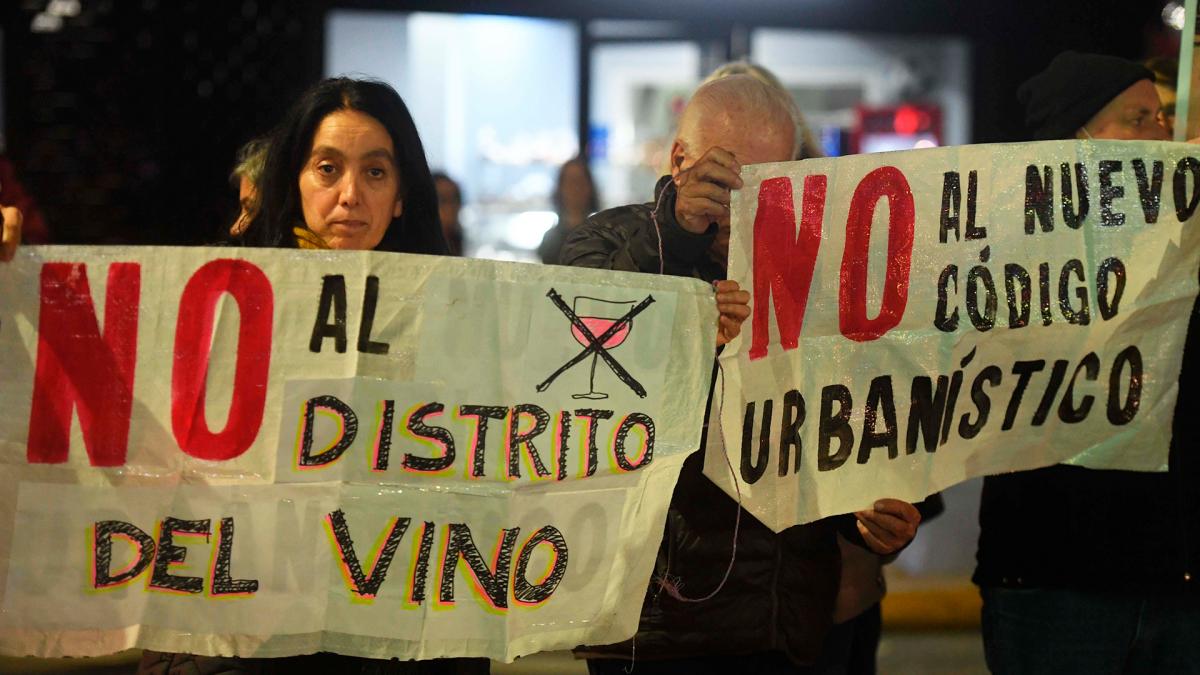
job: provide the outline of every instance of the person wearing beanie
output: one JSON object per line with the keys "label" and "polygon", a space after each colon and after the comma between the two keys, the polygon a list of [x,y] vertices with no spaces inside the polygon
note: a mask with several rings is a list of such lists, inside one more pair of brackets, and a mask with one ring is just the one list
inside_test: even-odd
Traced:
{"label": "person wearing beanie", "polygon": [[[1200,673],[1200,432],[1191,420],[1198,405],[1200,365],[1200,313],[1193,307],[1184,354],[1167,473],[1146,473],[1092,469],[1063,465],[984,478],[977,563],[973,578],[983,597],[982,628],[987,666],[996,673]],[[1151,74],[1137,64],[1112,57],[1067,52],[1021,86],[1018,95],[1026,110],[1026,122],[1035,139],[1125,139],[1168,140]]]}
{"label": "person wearing beanie", "polygon": [[1068,51],[1057,56],[1045,70],[1023,83],[1016,92],[1025,112],[1025,121],[1033,140],[1087,139],[1138,140],[1170,140],[1163,119],[1153,73],[1138,63],[1111,56]]}

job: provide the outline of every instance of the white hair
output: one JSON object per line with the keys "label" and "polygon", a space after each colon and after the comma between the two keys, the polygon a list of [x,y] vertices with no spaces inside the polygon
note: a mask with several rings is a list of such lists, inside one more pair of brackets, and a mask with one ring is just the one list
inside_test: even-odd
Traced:
{"label": "white hair", "polygon": [[794,133],[794,121],[786,100],[777,90],[748,75],[731,75],[703,84],[696,90],[683,112],[679,124],[678,139],[689,151],[702,152],[700,140],[696,135],[705,129],[712,129],[712,125],[723,123],[744,127],[761,129],[762,133],[781,132]]}
{"label": "white hair", "polygon": [[738,75],[749,76],[773,89],[781,95],[795,126],[793,159],[802,159],[825,156],[812,133],[806,120],[795,101],[779,79],[771,71],[759,65],[744,61],[732,61],[719,66],[704,80],[703,85],[722,78]]}

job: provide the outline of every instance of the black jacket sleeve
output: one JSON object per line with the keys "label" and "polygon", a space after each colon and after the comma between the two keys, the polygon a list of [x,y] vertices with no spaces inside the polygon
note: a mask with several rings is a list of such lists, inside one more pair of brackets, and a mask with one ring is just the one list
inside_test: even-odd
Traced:
{"label": "black jacket sleeve", "polygon": [[560,254],[560,262],[564,265],[624,271],[660,273],[659,250],[663,252],[662,273],[680,276],[693,276],[704,260],[716,234],[716,225],[700,235],[681,228],[675,218],[675,187],[668,177],[659,181],[657,211],[654,204],[630,205],[596,213],[569,235]]}

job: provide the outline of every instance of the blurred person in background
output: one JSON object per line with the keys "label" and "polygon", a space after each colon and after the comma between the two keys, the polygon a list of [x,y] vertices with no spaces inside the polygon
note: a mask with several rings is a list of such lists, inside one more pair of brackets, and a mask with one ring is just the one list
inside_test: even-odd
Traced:
{"label": "blurred person in background", "polygon": [[593,178],[587,163],[583,157],[576,157],[563,164],[559,172],[552,200],[557,216],[557,224],[546,232],[538,249],[539,256],[544,264],[560,264],[559,256],[564,242],[569,234],[583,224],[589,216],[599,210],[599,199]]}
{"label": "blurred person in background", "polygon": [[[440,255],[447,253],[437,214],[437,196],[420,139],[405,103],[391,87],[381,82],[336,78],[321,81],[298,99],[272,134],[257,187],[259,200],[234,242],[251,246],[314,249],[373,250]],[[146,651],[139,666],[138,675],[175,675],[181,673],[210,673],[224,675],[268,675],[303,672],[361,675],[470,675],[489,672],[487,659],[450,659],[427,661],[380,660],[321,653],[276,659],[215,657]]]}
{"label": "blurred person in background", "polygon": [[[983,639],[988,667],[995,673],[1200,673],[1200,436],[1193,418],[1198,408],[1197,389],[1200,378],[1200,310],[1193,306],[1182,362],[1167,473],[1091,469],[1063,464],[984,478],[976,566],[973,580],[981,590]],[[1038,140],[1072,139],[1169,140],[1161,121],[1153,73],[1138,64],[1112,56],[1066,52],[1055,58],[1045,70],[1023,83],[1017,92],[1031,136]]]}
{"label": "blurred person in background", "polygon": [[[862,512],[772,532],[703,475],[705,440],[698,451],[687,457],[674,490],[653,578],[644,600],[638,631],[631,641],[616,645],[581,647],[577,653],[588,658],[591,673],[785,673],[809,675],[844,672],[852,639],[851,628],[832,625],[841,567],[837,534],[882,556],[898,552],[914,538],[921,515],[910,503],[883,498]],[[777,89],[747,74],[721,77],[699,87],[683,111],[671,153],[671,171],[655,185],[655,203],[623,206],[597,213],[567,237],[560,262],[577,266],[694,277],[714,284],[721,317],[720,345],[736,335],[749,312],[749,295],[726,277],[730,223],[730,191],[742,187],[739,171],[743,164],[790,161],[797,153],[795,108]]]}
{"label": "blurred person in background", "polygon": [[238,191],[239,215],[229,230],[229,234],[237,236],[248,226],[256,207],[258,195],[257,185],[261,179],[268,148],[268,138],[263,137],[253,139],[241,147],[237,156],[237,162],[230,176],[231,185]]}
{"label": "blurred person in background", "polygon": [[17,178],[15,167],[6,155],[0,154],[0,205],[8,205],[20,211],[21,219],[19,234],[27,244],[44,244],[50,242],[50,234],[41,213],[32,197],[24,188]]}
{"label": "blurred person in background", "polygon": [[463,197],[460,185],[445,173],[441,172],[434,172],[433,176],[438,200],[438,212],[442,230],[450,255],[455,256],[462,256],[464,251],[464,231],[460,221],[460,214],[463,203]]}

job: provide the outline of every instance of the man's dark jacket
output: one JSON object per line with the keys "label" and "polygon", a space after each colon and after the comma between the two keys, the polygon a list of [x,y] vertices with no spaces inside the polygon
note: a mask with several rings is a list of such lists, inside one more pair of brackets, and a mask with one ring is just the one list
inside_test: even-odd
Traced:
{"label": "man's dark jacket", "polygon": [[1065,589],[1110,593],[1114,592],[1147,593],[1176,598],[1193,605],[1200,604],[1200,429],[1196,416],[1200,409],[1200,303],[1193,307],[1183,357],[1167,473],[1148,473],[1088,469],[1064,465],[985,478],[981,502],[980,521],[981,529],[974,581],[982,587]]}
{"label": "man's dark jacket", "polygon": [[[778,650],[798,665],[816,661],[829,628],[839,581],[840,557],[835,535],[838,530],[861,545],[852,517],[825,520],[775,533],[743,509],[732,571],[723,589],[707,602],[683,603],[669,596],[654,580],[666,576],[676,581],[684,597],[703,598],[719,585],[730,562],[738,504],[702,474],[704,449],[686,459],[669,508],[664,537],[644,604],[636,642],[636,658],[650,660]],[[625,271],[660,273],[660,236],[663,274],[697,277],[710,282],[725,277],[725,268],[708,254],[716,233],[715,225],[702,235],[683,230],[674,217],[675,188],[666,176],[656,186],[657,212],[654,203],[620,207],[597,213],[569,236],[560,256],[561,264]],[[628,642],[618,645],[584,648],[584,653],[629,658],[633,649]]]}

